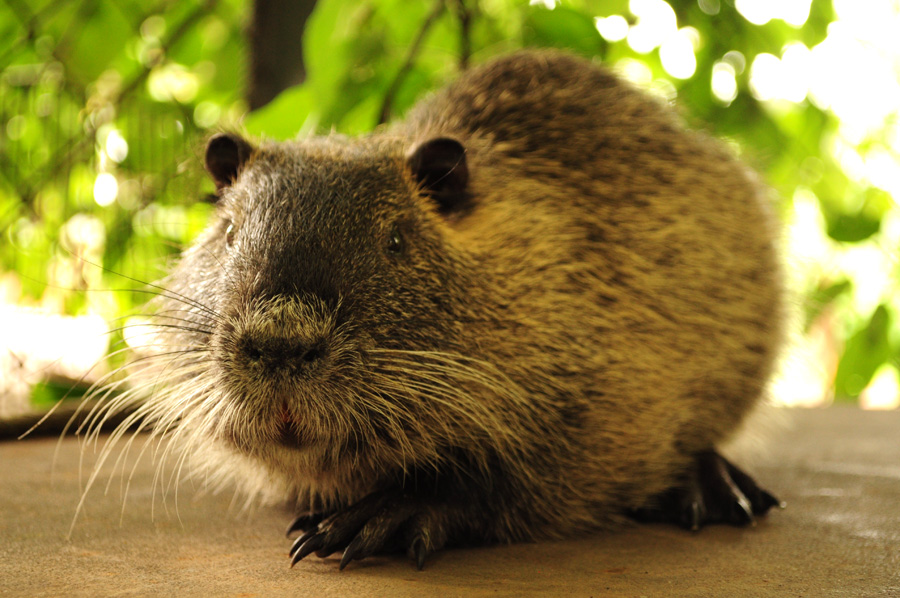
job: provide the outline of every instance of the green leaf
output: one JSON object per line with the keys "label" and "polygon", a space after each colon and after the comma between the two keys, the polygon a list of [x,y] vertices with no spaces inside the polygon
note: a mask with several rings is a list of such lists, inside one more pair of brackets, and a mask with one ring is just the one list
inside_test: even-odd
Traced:
{"label": "green leaf", "polygon": [[806,301],[806,307],[805,328],[807,329],[825,308],[833,302],[839,297],[849,293],[853,288],[850,280],[846,279],[841,280],[823,288],[820,287],[813,291]]}
{"label": "green leaf", "polygon": [[842,192],[833,190],[831,195],[822,198],[822,209],[826,222],[828,235],[833,239],[844,242],[859,242],[869,238],[879,232],[882,218],[892,207],[893,203],[889,194],[879,189],[870,187],[861,191],[855,191],[855,185],[847,184]]}
{"label": "green leaf", "polygon": [[314,88],[308,84],[303,84],[288,89],[279,94],[275,99],[260,109],[249,114],[242,123],[246,130],[253,135],[260,136],[282,140],[294,138],[304,126],[317,118]]}
{"label": "green leaf", "polygon": [[569,49],[586,56],[592,56],[601,52],[605,43],[595,26],[592,18],[586,14],[566,7],[558,7],[552,10],[539,6],[533,6],[526,16],[523,37],[526,45],[535,46],[545,46]]}
{"label": "green leaf", "polygon": [[68,66],[73,68],[79,79],[86,81],[94,81],[109,65],[110,61],[120,53],[131,38],[132,25],[114,3],[98,2],[85,4],[84,12],[78,17],[81,22],[80,29],[70,50],[71,61]]}
{"label": "green leaf", "polygon": [[32,387],[30,397],[30,402],[33,407],[50,407],[62,400],[72,401],[80,399],[85,395],[89,385],[85,384],[78,385],[72,382],[63,382],[52,380],[40,381]]}
{"label": "green leaf", "polygon": [[886,305],[882,304],[877,307],[868,323],[847,340],[842,357],[839,363],[835,379],[835,394],[838,399],[856,398],[871,380],[876,370],[892,356],[892,350],[889,338],[889,331],[891,324],[891,315]]}
{"label": "green leaf", "polygon": [[591,16],[602,17],[607,17],[613,15],[624,15],[628,14],[628,10],[629,4],[628,0],[586,0],[584,3],[583,11],[590,12]]}
{"label": "green leaf", "polygon": [[828,236],[837,241],[854,243],[862,241],[877,233],[880,229],[880,220],[876,218],[871,218],[861,213],[855,214],[846,214],[826,215],[827,227],[827,232]]}
{"label": "green leaf", "polygon": [[347,105],[349,99],[340,93],[344,81],[348,79],[355,64],[355,48],[367,46],[368,56],[374,59],[373,67],[378,64],[378,59],[384,55],[384,44],[378,43],[384,36],[383,28],[374,17],[375,9],[373,3],[360,0],[345,2],[334,0],[320,0],[307,22],[303,39],[303,52],[307,75],[307,80],[321,113],[328,113],[323,122],[323,126],[330,126],[340,117],[332,118],[332,114],[341,114],[345,111],[335,111],[335,105]]}

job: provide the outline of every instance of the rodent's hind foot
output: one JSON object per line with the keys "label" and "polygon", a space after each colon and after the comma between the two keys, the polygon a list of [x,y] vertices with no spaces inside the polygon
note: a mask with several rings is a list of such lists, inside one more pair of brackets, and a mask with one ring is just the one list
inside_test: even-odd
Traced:
{"label": "rodent's hind foot", "polygon": [[755,524],[755,517],[763,515],[776,506],[783,508],[784,504],[769,492],[761,488],[751,477],[711,449],[697,455],[691,468],[687,473],[681,483],[657,496],[648,506],[631,511],[630,515],[640,522],[662,522],[675,524],[694,531],[707,524],[725,523],[740,526]]}
{"label": "rodent's hind foot", "polygon": [[377,553],[405,550],[413,560],[419,570],[423,568],[428,555],[443,547],[445,540],[442,527],[438,523],[431,508],[417,498],[398,489],[372,493],[356,503],[328,516],[316,513],[298,517],[288,529],[288,534],[300,530],[306,531],[295,540],[290,550],[292,566],[313,552],[320,557],[326,557],[343,549],[339,567],[342,571],[352,560],[358,560]]}

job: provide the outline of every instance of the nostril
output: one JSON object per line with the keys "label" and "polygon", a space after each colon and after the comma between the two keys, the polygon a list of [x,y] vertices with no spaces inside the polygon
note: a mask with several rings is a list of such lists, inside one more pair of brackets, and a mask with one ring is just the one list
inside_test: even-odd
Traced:
{"label": "nostril", "polygon": [[293,362],[294,366],[303,369],[310,368],[325,357],[325,352],[323,347],[319,344],[301,344],[297,343],[292,346],[290,351],[284,356]]}
{"label": "nostril", "polygon": [[320,348],[312,348],[304,353],[302,356],[302,361],[309,363],[316,361],[322,358],[323,354]]}
{"label": "nostril", "polygon": [[256,343],[251,340],[249,340],[244,343],[243,349],[244,353],[250,360],[254,361],[258,361],[262,359],[263,353]]}

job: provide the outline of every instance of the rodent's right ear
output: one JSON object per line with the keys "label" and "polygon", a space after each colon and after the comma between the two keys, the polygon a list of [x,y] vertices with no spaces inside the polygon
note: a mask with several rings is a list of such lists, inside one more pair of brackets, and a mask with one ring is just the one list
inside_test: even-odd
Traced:
{"label": "rodent's right ear", "polygon": [[237,134],[221,133],[212,137],[208,142],[205,155],[205,166],[215,182],[217,191],[229,186],[235,181],[240,170],[254,152],[253,146]]}
{"label": "rodent's right ear", "polygon": [[467,189],[469,175],[466,159],[466,148],[456,139],[443,137],[427,140],[416,147],[408,154],[408,162],[413,174],[422,186],[435,200],[443,213],[457,211],[465,206],[469,197]]}

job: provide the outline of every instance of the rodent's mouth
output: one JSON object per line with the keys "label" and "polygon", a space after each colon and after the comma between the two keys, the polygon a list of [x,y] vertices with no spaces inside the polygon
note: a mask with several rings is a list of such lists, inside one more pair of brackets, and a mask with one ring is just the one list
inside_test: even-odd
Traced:
{"label": "rodent's mouth", "polygon": [[300,449],[305,447],[306,445],[296,433],[293,428],[289,423],[282,423],[280,426],[277,442],[282,445],[289,448]]}
{"label": "rodent's mouth", "polygon": [[295,418],[292,415],[287,405],[283,403],[279,414],[277,442],[282,445],[291,448],[300,449],[305,447],[308,443],[304,443],[298,428]]}

